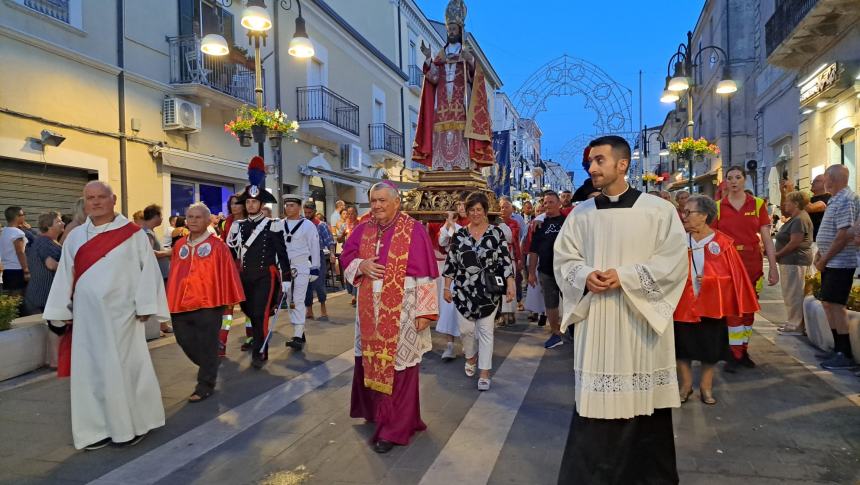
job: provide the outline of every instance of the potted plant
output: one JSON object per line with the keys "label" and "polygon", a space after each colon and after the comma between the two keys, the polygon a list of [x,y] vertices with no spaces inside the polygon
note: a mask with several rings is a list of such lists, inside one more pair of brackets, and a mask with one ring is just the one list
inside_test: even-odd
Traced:
{"label": "potted plant", "polygon": [[255,62],[253,57],[249,55],[249,51],[245,48],[241,46],[234,45],[229,52],[230,59],[233,63],[241,65],[248,69],[252,71],[255,69]]}
{"label": "potted plant", "polygon": [[19,307],[21,303],[21,298],[16,296],[6,295],[0,294],[0,331],[10,330],[11,326],[11,322],[18,317],[19,311]]}
{"label": "potted plant", "polygon": [[225,132],[230,132],[238,139],[243,146],[250,146],[250,141],[247,137],[249,130],[256,143],[263,143],[268,137],[273,148],[278,148],[284,136],[294,136],[299,127],[298,122],[288,120],[285,114],[279,110],[270,111],[265,109],[245,105],[238,109],[236,118],[225,124]]}

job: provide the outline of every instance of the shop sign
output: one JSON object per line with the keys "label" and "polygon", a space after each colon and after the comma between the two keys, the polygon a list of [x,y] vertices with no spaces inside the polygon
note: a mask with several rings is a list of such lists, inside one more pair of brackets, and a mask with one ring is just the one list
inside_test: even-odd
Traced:
{"label": "shop sign", "polygon": [[804,104],[808,100],[825,92],[836,85],[840,79],[839,67],[838,63],[832,63],[819,73],[800,87],[800,104]]}

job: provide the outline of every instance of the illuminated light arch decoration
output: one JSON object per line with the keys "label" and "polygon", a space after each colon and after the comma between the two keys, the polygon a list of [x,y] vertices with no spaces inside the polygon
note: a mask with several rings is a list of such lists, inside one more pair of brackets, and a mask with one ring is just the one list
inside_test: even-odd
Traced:
{"label": "illuminated light arch decoration", "polygon": [[515,93],[512,100],[522,118],[534,119],[542,112],[547,111],[547,100],[556,96],[583,96],[586,100],[585,107],[595,113],[594,135],[580,135],[569,141],[554,159],[566,167],[580,167],[582,151],[590,140],[602,134],[615,134],[625,137],[633,145],[637,134],[632,125],[632,91],[614,80],[601,68],[587,61],[564,54],[542,66],[531,75]]}

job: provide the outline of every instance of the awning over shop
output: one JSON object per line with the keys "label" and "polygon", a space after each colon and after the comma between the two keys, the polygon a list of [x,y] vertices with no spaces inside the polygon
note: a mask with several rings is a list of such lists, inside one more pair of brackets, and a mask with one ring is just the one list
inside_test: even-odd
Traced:
{"label": "awning over shop", "polygon": [[[307,176],[316,176],[334,182],[353,186],[368,189],[374,184],[381,181],[381,179],[354,174],[338,172],[322,168],[309,166],[299,166],[300,173]],[[400,190],[408,190],[418,187],[417,183],[389,180]]]}
{"label": "awning over shop", "polygon": [[151,149],[152,157],[160,157],[164,165],[184,170],[219,176],[239,180],[247,180],[247,163],[225,159],[203,154],[191,152],[174,148],[156,146]]}
{"label": "awning over shop", "polygon": [[675,182],[668,187],[667,191],[688,190],[689,188],[689,181],[685,179],[683,179]]}
{"label": "awning over shop", "polygon": [[717,176],[717,170],[713,170],[707,173],[694,177],[694,182],[701,182]]}

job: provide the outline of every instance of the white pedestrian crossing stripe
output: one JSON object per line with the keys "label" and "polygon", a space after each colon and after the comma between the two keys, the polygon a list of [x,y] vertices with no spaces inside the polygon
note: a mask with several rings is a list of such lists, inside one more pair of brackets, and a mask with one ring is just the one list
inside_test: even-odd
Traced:
{"label": "white pedestrian crossing stripe", "polygon": [[544,334],[534,329],[523,334],[492,378],[492,389],[480,395],[422,479],[420,485],[470,483],[487,483],[516,416],[529,388],[545,352],[537,336]]}
{"label": "white pedestrian crossing stripe", "polygon": [[221,445],[346,371],[350,370],[354,365],[354,350],[351,348],[341,354],[313,368],[297,377],[254,398],[230,410],[182,435],[115,469],[90,483],[92,485],[111,485],[150,484],[155,483],[196,459]]}

